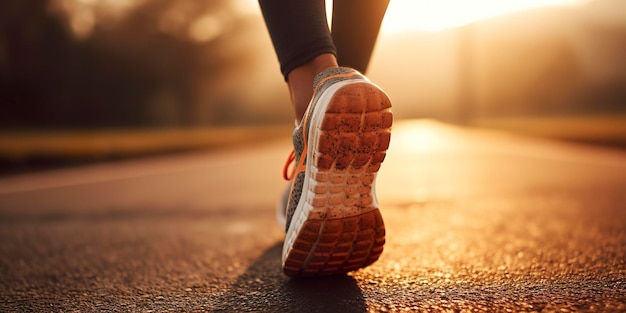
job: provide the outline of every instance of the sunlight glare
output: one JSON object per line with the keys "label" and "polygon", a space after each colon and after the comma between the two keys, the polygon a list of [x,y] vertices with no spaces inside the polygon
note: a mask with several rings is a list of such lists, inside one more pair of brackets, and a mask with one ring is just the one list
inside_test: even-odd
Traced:
{"label": "sunlight glare", "polygon": [[441,125],[435,121],[425,119],[408,121],[395,128],[395,130],[399,130],[393,140],[393,145],[401,146],[409,155],[431,154],[437,151],[449,148],[449,139],[441,129]]}
{"label": "sunlight glare", "polygon": [[233,6],[238,13],[244,15],[253,15],[260,14],[260,10],[258,2],[258,0],[240,0],[233,2]]}
{"label": "sunlight glare", "polygon": [[464,25],[479,20],[505,14],[539,7],[565,5],[581,5],[589,0],[509,0],[505,1],[497,0],[438,0],[434,1],[418,0],[392,0],[389,5],[381,31],[388,33],[417,30],[433,32]]}

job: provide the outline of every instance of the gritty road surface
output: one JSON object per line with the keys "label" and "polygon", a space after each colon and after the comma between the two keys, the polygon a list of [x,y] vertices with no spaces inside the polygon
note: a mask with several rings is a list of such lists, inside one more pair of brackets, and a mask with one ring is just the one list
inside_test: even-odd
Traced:
{"label": "gritty road surface", "polygon": [[435,311],[460,312],[493,311],[561,312],[580,311],[626,312],[626,152],[517,137],[510,135],[460,128],[429,121],[401,121],[395,125],[391,147],[378,179],[378,195],[387,228],[387,244],[380,260],[371,267],[343,276],[313,279],[291,279],[280,273],[280,255],[283,231],[275,222],[275,201],[287,183],[281,181],[282,163],[290,151],[289,140],[218,152],[206,152],[105,164],[0,179],[0,312],[232,312],[251,311],[276,312],[376,312]]}

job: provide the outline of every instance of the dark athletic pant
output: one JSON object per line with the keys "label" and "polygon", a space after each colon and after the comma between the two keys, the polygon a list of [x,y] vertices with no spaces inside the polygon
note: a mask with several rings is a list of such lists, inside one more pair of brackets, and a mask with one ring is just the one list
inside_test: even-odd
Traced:
{"label": "dark athletic pant", "polygon": [[286,80],[289,72],[319,55],[327,53],[334,54],[337,58],[339,65],[353,68],[365,73],[371,56],[381,23],[387,7],[389,0],[333,0],[332,35],[328,27],[324,0],[258,0],[280,64],[281,71]]}

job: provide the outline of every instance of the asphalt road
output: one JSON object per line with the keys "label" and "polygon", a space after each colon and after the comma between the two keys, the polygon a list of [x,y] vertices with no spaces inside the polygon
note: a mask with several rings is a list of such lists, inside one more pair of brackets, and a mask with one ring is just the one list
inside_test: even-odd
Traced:
{"label": "asphalt road", "polygon": [[533,139],[490,132],[464,129],[427,121],[397,122],[388,156],[376,184],[387,231],[387,245],[380,260],[372,266],[346,276],[312,279],[290,279],[281,273],[279,262],[283,231],[275,222],[274,204],[286,183],[281,181],[282,162],[290,152],[289,139],[219,152],[205,152],[90,166],[0,179],[0,312],[184,312],[201,311],[234,312],[248,311],[287,312],[447,311],[452,312],[500,311],[557,312],[583,311],[626,312],[626,152]]}

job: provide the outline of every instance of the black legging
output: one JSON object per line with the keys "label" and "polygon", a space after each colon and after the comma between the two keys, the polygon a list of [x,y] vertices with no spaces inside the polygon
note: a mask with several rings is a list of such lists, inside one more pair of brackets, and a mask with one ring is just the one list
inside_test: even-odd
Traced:
{"label": "black legging", "polygon": [[332,35],[328,28],[324,0],[258,0],[281,67],[281,71],[286,80],[290,71],[319,55],[327,53],[335,54],[340,65],[354,68],[362,72],[366,71],[386,8],[390,0],[334,0],[333,5]]}

